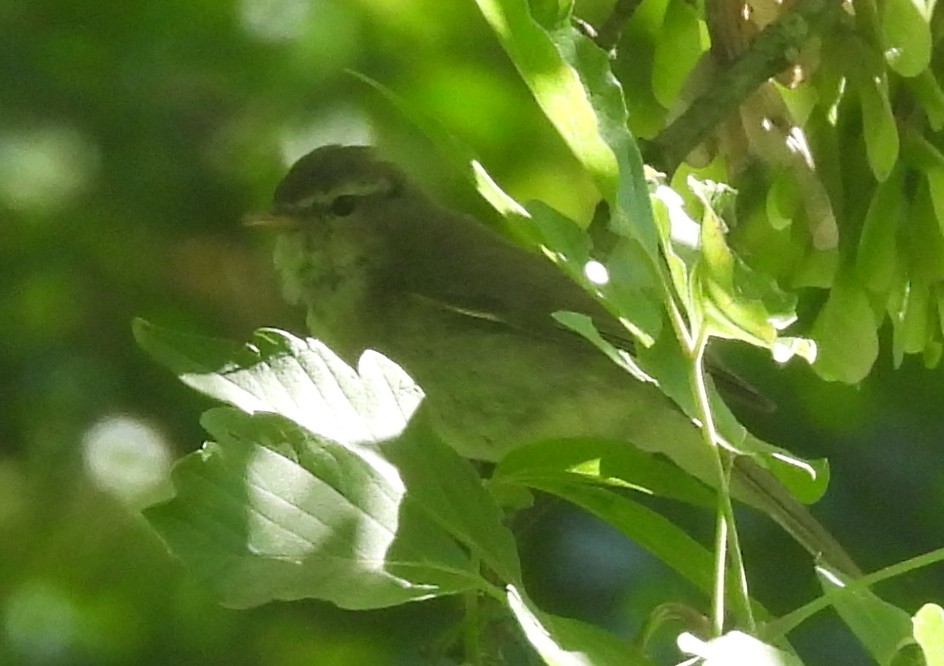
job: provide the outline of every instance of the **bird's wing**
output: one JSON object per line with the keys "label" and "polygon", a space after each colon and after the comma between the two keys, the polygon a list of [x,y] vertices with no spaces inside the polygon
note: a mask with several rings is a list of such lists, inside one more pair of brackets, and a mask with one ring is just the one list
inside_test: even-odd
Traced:
{"label": "bird's wing", "polygon": [[[571,311],[590,316],[604,340],[633,354],[634,342],[630,332],[591,295],[545,257],[514,244],[498,234],[472,220],[456,216],[449,224],[424,230],[424,251],[404,253],[410,259],[400,275],[406,289],[417,297],[463,316],[510,327],[525,335],[558,340],[561,344],[588,345],[587,341],[551,317],[555,311]],[[776,406],[748,383],[729,370],[717,358],[709,358],[709,367],[716,385],[725,397],[758,411],[771,412]]]}

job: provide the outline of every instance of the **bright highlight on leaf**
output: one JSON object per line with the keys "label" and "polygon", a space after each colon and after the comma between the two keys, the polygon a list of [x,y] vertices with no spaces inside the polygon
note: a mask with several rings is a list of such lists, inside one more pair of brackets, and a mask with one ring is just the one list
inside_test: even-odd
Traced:
{"label": "bright highlight on leaf", "polygon": [[922,649],[926,662],[926,666],[944,666],[944,609],[935,604],[925,604],[915,615],[912,619],[914,633],[914,637]]}
{"label": "bright highlight on leaf", "polygon": [[252,345],[241,346],[225,341],[170,332],[138,320],[134,331],[140,344],[192,386],[235,407],[210,410],[201,421],[214,441],[178,462],[172,474],[176,497],[147,510],[145,514],[174,552],[189,564],[228,605],[246,607],[277,599],[320,598],[346,608],[376,608],[435,596],[491,588],[477,570],[481,561],[503,581],[516,582],[520,575],[513,539],[502,523],[502,513],[482,487],[473,469],[434,435],[417,409],[423,394],[400,368],[377,353],[365,353],[356,372],[318,342],[271,329],[257,331]]}
{"label": "bright highlight on leaf", "polygon": [[702,658],[704,666],[802,666],[802,662],[796,656],[770,646],[749,635],[739,631],[732,631],[718,638],[708,641],[704,641],[687,632],[679,635],[677,642],[679,648],[682,652]]}
{"label": "bright highlight on leaf", "polygon": [[931,13],[925,11],[923,0],[887,0],[882,4],[883,8],[881,26],[886,60],[891,68],[906,77],[915,77],[927,68],[931,60],[932,38],[929,22]]}

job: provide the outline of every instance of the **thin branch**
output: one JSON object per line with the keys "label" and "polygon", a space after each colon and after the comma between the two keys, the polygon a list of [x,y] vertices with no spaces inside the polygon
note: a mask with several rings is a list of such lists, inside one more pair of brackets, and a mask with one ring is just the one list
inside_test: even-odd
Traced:
{"label": "thin branch", "polygon": [[598,30],[595,41],[598,46],[605,51],[611,51],[618,44],[625,26],[643,0],[617,0],[613,10]]}
{"label": "thin branch", "polygon": [[769,25],[754,39],[741,56],[719,75],[708,90],[691,104],[686,111],[656,137],[650,145],[650,162],[665,173],[672,173],[688,154],[697,146],[757,88],[790,65],[788,54],[797,51],[808,39],[827,30],[836,22],[841,13],[841,2],[834,0],[800,0],[796,6]]}

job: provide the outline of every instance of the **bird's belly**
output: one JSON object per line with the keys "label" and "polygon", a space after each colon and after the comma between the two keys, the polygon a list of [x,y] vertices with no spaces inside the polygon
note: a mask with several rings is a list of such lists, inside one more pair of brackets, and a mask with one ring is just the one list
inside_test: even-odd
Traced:
{"label": "bird's belly", "polygon": [[690,422],[656,387],[640,383],[579,338],[567,335],[550,337],[527,334],[499,323],[462,315],[428,305],[411,304],[372,318],[358,346],[378,350],[402,365],[427,394],[426,406],[438,431],[460,454],[475,459],[497,460],[516,447],[538,439],[590,436],[627,439],[648,450],[665,450],[667,437],[691,440],[697,435]]}

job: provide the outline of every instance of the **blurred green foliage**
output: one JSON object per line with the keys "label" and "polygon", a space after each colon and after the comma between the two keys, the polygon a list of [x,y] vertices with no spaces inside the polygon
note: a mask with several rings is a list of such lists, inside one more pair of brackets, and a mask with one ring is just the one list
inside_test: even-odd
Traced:
{"label": "blurred green foliage", "polygon": [[[264,240],[249,235],[238,224],[243,214],[263,207],[287,162],[319,143],[381,141],[418,167],[409,130],[377,94],[343,70],[362,71],[422,108],[476,149],[492,173],[519,199],[541,199],[572,215],[588,218],[597,196],[533,102],[472,3],[425,0],[211,0],[156,2],[5,1],[0,7],[0,309],[0,664],[423,664],[415,649],[447,628],[455,608],[446,602],[354,615],[317,603],[275,604],[239,614],[221,608],[172,560],[136,511],[164,490],[161,481],[170,459],[201,444],[197,415],[206,405],[134,347],[129,327],[133,315],[181,329],[241,339],[263,324],[302,330],[300,314],[281,308]],[[780,405],[776,414],[742,416],[760,435],[810,457],[830,456],[834,480],[820,513],[870,570],[939,545],[942,539],[944,394],[941,370],[928,371],[912,360],[893,372],[888,326],[873,374],[856,387],[824,383],[798,364],[780,370],[758,355],[738,350],[731,360]],[[521,550],[534,562],[534,591],[552,612],[575,612],[628,634],[668,588],[679,587],[679,599],[693,593],[593,521],[558,506],[552,517],[533,515]],[[746,518],[743,538],[755,589],[777,611],[788,610],[817,592],[776,529]],[[618,62],[638,136],[654,136],[666,112],[650,91],[649,66],[667,62],[666,47],[654,37],[665,3],[645,2],[626,33],[637,57]],[[920,572],[882,588],[894,602],[910,610],[944,596],[940,575]],[[824,621],[797,635],[812,665],[849,657]],[[792,247],[773,231],[746,223],[738,235],[763,234],[762,259],[772,273]],[[594,23],[607,13],[610,2],[580,2],[580,15]],[[810,322],[825,295],[808,289],[803,301]],[[673,30],[692,31],[677,6]],[[862,195],[857,216],[864,218],[870,197]],[[658,95],[670,95],[677,82],[665,82]],[[460,197],[445,182],[442,199]]]}

